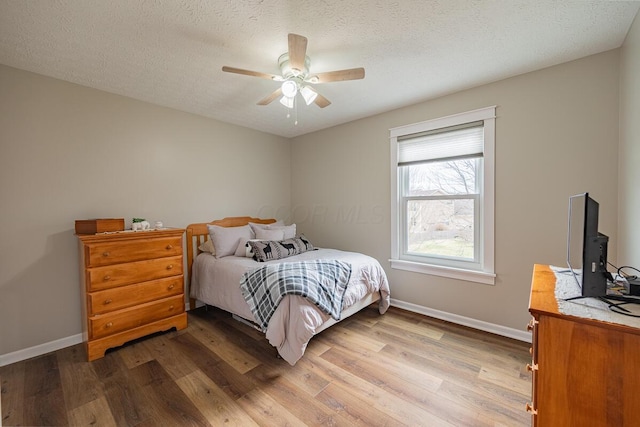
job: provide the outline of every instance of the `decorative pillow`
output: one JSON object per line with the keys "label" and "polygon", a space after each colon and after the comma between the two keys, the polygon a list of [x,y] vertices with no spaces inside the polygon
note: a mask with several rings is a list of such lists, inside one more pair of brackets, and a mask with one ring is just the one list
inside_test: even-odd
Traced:
{"label": "decorative pillow", "polygon": [[257,261],[262,262],[286,258],[295,255],[308,251],[314,250],[313,246],[302,234],[299,237],[277,241],[256,240],[256,241],[249,240],[247,243],[251,246],[254,254],[253,258]]}
{"label": "decorative pillow", "polygon": [[253,237],[251,227],[248,225],[236,227],[224,227],[213,225],[208,225],[208,230],[215,249],[215,257],[219,258],[227,256],[234,255],[241,239],[250,239]]}
{"label": "decorative pillow", "polygon": [[263,240],[281,240],[285,239],[284,230],[280,229],[256,229],[255,232],[256,239]]}
{"label": "decorative pillow", "polygon": [[296,237],[296,224],[292,224],[286,227],[282,221],[279,220],[274,223],[269,224],[265,224],[249,223],[252,228],[253,232],[257,235],[259,230],[284,230],[284,239],[288,239]]}
{"label": "decorative pillow", "polygon": [[249,239],[241,238],[237,248],[234,255],[237,257],[247,257],[252,258],[254,254],[253,253],[251,248],[248,244],[248,241],[252,240],[256,240],[254,239]]}
{"label": "decorative pillow", "polygon": [[209,237],[205,242],[201,244],[198,248],[201,252],[207,252],[213,255],[215,255],[215,249],[213,245],[212,241]]}
{"label": "decorative pillow", "polygon": [[254,256],[253,248],[252,247],[249,243],[250,242],[258,241],[258,239],[251,239],[245,243],[245,256],[248,258],[253,258]]}

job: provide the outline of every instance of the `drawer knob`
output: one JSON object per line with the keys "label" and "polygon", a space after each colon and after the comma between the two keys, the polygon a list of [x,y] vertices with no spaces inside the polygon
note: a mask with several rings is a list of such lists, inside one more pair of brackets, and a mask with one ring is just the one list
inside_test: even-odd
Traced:
{"label": "drawer knob", "polygon": [[105,327],[106,328],[110,328],[114,325],[112,324],[114,323],[110,322],[106,324]]}
{"label": "drawer knob", "polygon": [[111,279],[110,275],[105,275],[107,276],[104,276],[103,280],[106,281],[110,280]]}
{"label": "drawer knob", "polygon": [[167,250],[170,250],[174,247],[170,244],[168,244],[166,247]]}
{"label": "drawer knob", "polygon": [[169,311],[173,311],[174,307],[174,305],[172,305],[169,307]]}
{"label": "drawer knob", "polygon": [[107,257],[110,256],[110,252],[107,251],[103,253],[103,257]]}
{"label": "drawer knob", "polygon": [[525,407],[527,412],[532,414],[533,415],[537,415],[537,410],[534,409],[531,403],[527,403]]}
{"label": "drawer knob", "polygon": [[173,265],[171,264],[167,266],[167,270],[169,270],[173,269]]}
{"label": "drawer knob", "polygon": [[533,330],[535,326],[538,322],[537,320],[533,319],[531,319],[527,326],[527,331],[533,331]]}
{"label": "drawer knob", "polygon": [[526,367],[527,371],[531,372],[539,370],[538,369],[538,365],[536,364],[527,364]]}
{"label": "drawer knob", "polygon": [[172,284],[168,286],[168,290],[170,290],[174,289],[174,285]]}
{"label": "drawer knob", "polygon": [[104,301],[104,305],[108,305],[108,304],[112,303],[112,299],[108,299]]}

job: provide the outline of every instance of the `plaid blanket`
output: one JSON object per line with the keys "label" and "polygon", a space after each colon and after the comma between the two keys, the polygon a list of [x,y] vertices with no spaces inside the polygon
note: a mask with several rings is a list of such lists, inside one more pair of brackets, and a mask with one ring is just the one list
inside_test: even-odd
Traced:
{"label": "plaid blanket", "polygon": [[290,294],[303,296],[336,320],[340,320],[344,294],[351,275],[351,264],[336,260],[313,260],[309,261],[290,262],[271,264],[244,273],[241,279],[240,286],[244,297],[262,330],[266,331],[269,322],[279,303],[284,296]]}

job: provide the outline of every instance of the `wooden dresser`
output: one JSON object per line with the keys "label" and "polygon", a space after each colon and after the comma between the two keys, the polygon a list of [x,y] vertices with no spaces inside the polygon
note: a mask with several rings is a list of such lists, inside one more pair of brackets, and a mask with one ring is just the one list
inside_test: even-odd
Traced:
{"label": "wooden dresser", "polygon": [[81,287],[83,306],[83,334],[89,361],[103,357],[107,349],[120,346],[129,341],[153,333],[175,328],[179,330],[187,326],[184,291],[182,229],[165,229],[148,231],[87,235],[78,235],[80,248]]}
{"label": "wooden dresser", "polygon": [[533,317],[528,327],[532,334],[532,363],[526,367],[532,372],[532,402],[526,406],[532,414],[532,425],[541,427],[586,426],[640,426],[640,329],[622,323],[629,322],[629,316],[617,315],[616,324],[582,317],[565,315],[559,311],[555,295],[556,277],[547,265],[535,265],[533,274],[529,310]]}

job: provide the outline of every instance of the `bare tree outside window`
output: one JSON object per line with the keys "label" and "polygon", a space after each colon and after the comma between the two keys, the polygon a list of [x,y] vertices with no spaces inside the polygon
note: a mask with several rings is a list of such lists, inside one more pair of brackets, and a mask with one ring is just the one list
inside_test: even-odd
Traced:
{"label": "bare tree outside window", "polygon": [[480,159],[475,158],[435,162],[405,166],[406,180],[407,216],[408,232],[407,249],[409,253],[429,256],[474,259],[474,219],[475,201],[478,195],[476,176]]}

